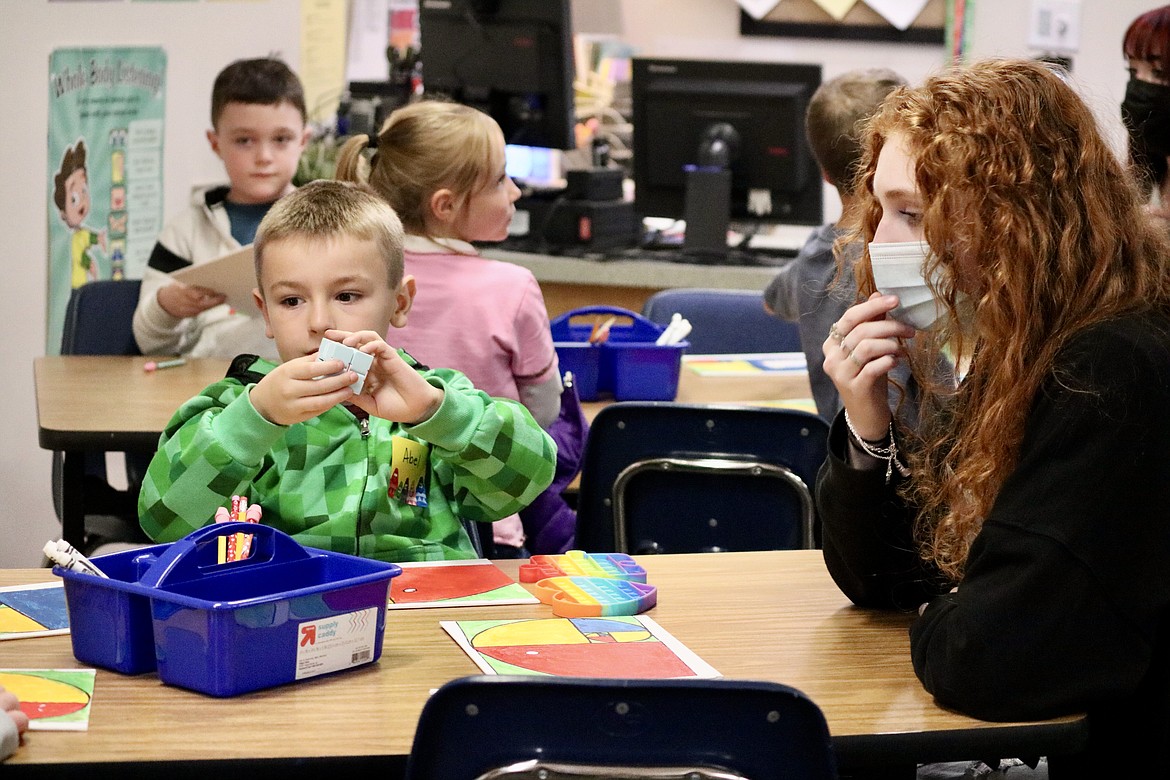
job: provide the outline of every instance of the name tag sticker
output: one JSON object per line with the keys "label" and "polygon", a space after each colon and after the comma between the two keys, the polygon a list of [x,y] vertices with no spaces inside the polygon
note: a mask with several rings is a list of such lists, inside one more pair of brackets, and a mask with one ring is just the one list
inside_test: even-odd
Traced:
{"label": "name tag sticker", "polygon": [[412,506],[427,507],[425,484],[426,471],[429,458],[429,445],[400,436],[393,436],[392,441],[393,449],[391,471],[387,495],[393,500],[398,500]]}

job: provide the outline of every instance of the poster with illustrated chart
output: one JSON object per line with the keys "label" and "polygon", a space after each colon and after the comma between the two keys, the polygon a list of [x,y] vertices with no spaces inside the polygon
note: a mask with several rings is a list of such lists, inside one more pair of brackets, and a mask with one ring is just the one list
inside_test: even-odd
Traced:
{"label": "poster with illustrated chart", "polygon": [[46,352],[54,355],[59,347],[65,309],[72,289],[97,280],[140,278],[163,222],[162,199],[162,161],[165,111],[166,54],[160,47],[125,48],[67,48],[54,50],[50,56],[48,80],[48,170],[43,184],[32,185],[46,205],[48,228],[48,312]]}
{"label": "poster with illustrated chart", "polygon": [[62,581],[16,586],[0,587],[0,640],[5,640],[69,633],[68,614]]}
{"label": "poster with illustrated chart", "polygon": [[540,601],[494,564],[484,559],[428,562],[401,563],[402,573],[390,580],[389,609],[463,606],[475,606],[536,604]]}
{"label": "poster with illustrated chart", "polygon": [[94,690],[95,669],[40,670],[36,669],[0,669],[0,685],[15,694],[20,701],[21,710],[30,718],[30,730],[57,731],[83,731],[88,729],[90,710]]}
{"label": "poster with illustrated chart", "polygon": [[722,675],[647,616],[623,617],[549,618],[461,621],[440,621],[441,625],[485,674],[516,674],[540,676],[569,676],[653,679],[676,678],[716,678]]}

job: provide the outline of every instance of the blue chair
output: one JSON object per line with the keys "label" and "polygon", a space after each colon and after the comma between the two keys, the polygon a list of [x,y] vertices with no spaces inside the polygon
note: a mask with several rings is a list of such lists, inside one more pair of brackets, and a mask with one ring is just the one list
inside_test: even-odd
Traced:
{"label": "blue chair", "polygon": [[66,308],[60,352],[66,355],[141,355],[133,334],[132,325],[133,315],[138,302],[141,284],[139,280],[105,280],[91,282],[73,290]]}
{"label": "blue chair", "polygon": [[642,315],[661,326],[669,323],[673,314],[677,312],[690,321],[694,330],[686,337],[690,342],[689,354],[719,354],[797,352],[802,351],[798,323],[781,320],[767,313],[763,306],[762,291],[699,288],[677,288],[659,291],[646,300]]}
{"label": "blue chair", "polygon": [[751,778],[755,780],[829,780],[837,775],[827,724],[819,708],[797,689],[774,683],[728,680],[626,680],[515,676],[473,676],[447,682],[428,699],[420,717],[406,771],[407,780],[449,780],[547,778],[653,777],[662,780]]}
{"label": "blue chair", "polygon": [[[141,355],[132,330],[133,313],[139,301],[140,280],[100,280],[73,289],[65,313],[60,352],[64,355]],[[76,453],[68,457],[84,457],[84,482],[86,539],[80,549],[86,554],[106,541],[149,542],[139,526],[137,512],[138,489],[150,457],[144,453],[126,453],[127,490],[116,489],[108,483],[104,453]],[[65,453],[54,452],[52,478],[54,506],[59,519],[62,513],[61,495],[64,489]]]}
{"label": "blue chair", "polygon": [[816,548],[819,535],[810,487],[827,453],[828,424],[818,416],[795,409],[693,405],[659,402],[622,402],[603,407],[591,425],[587,440],[580,482],[576,547],[589,552],[672,553]]}

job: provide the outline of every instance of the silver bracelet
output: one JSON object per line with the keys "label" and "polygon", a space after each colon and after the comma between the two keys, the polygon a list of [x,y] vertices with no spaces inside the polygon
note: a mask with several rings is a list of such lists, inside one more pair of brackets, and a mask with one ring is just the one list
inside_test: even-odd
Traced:
{"label": "silver bracelet", "polygon": [[907,477],[910,473],[909,469],[898,459],[898,452],[894,434],[893,421],[890,421],[888,429],[888,446],[883,447],[874,445],[860,436],[854,427],[846,409],[844,416],[848,431],[853,442],[864,452],[874,458],[886,461],[886,468],[885,483],[889,484],[892,477],[893,469],[896,468],[902,477]]}

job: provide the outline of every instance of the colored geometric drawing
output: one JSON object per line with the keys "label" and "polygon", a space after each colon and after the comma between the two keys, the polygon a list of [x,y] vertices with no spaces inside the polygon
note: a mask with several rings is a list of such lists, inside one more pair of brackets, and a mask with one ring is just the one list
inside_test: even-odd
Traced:
{"label": "colored geometric drawing", "polygon": [[61,670],[6,669],[0,671],[0,684],[20,698],[21,708],[30,718],[30,730],[87,730],[94,685],[95,669]]}
{"label": "colored geometric drawing", "polygon": [[485,560],[450,561],[402,564],[402,573],[391,580],[388,608],[443,607],[447,606],[538,603],[537,599],[494,564]]}
{"label": "colored geometric drawing", "polygon": [[485,673],[596,677],[601,678],[646,678],[717,677],[717,672],[652,620],[643,616],[472,621],[442,621],[441,625],[462,647]]}
{"label": "colored geometric drawing", "polygon": [[67,633],[69,629],[68,613],[61,581],[31,585],[0,588],[0,640]]}

